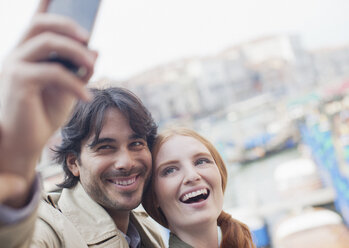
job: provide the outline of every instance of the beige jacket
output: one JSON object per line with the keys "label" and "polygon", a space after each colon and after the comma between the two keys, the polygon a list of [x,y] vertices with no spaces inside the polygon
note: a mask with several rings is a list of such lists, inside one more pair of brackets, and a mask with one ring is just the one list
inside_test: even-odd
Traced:
{"label": "beige jacket", "polygon": [[[12,231],[8,231],[10,236],[7,241],[9,246],[3,247],[28,247],[30,243],[30,247],[69,248],[101,247],[105,248],[110,247],[128,247],[128,243],[121,232],[115,225],[112,219],[104,209],[89,197],[79,183],[74,189],[63,189],[61,194],[56,193],[48,195],[45,200],[40,204],[38,212],[38,217],[36,221],[34,235],[31,243],[27,240],[30,239],[30,229],[34,225],[33,220],[33,216],[24,222],[12,227]],[[154,227],[152,222],[145,212],[131,212],[130,220],[137,229],[140,234],[142,242],[141,247],[164,247],[163,242],[158,232]],[[16,240],[15,234],[19,232],[25,233],[26,240],[21,237],[21,241]],[[1,242],[5,240],[3,235],[5,230],[0,229],[0,238]],[[14,243],[17,242],[18,246]]]}

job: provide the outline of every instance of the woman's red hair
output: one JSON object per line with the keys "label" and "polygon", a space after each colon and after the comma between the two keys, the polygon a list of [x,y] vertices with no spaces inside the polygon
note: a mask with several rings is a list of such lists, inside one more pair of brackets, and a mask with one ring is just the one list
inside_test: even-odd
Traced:
{"label": "woman's red hair", "polygon": [[[251,248],[255,247],[252,240],[251,234],[247,226],[239,221],[234,219],[227,213],[222,210],[222,211],[217,220],[217,225],[220,226],[222,233],[222,240],[220,246],[222,248]],[[152,150],[153,164],[161,146],[165,142],[171,137],[176,135],[187,136],[194,138],[203,144],[208,149],[214,160],[219,170],[222,181],[222,190],[225,191],[227,180],[227,170],[224,162],[217,150],[210,142],[195,131],[185,128],[179,127],[168,129],[160,134],[156,139]],[[143,196],[142,204],[144,208],[153,219],[166,228],[168,228],[168,223],[166,218],[160,208],[153,203],[157,202],[154,187],[153,179],[152,179]]]}

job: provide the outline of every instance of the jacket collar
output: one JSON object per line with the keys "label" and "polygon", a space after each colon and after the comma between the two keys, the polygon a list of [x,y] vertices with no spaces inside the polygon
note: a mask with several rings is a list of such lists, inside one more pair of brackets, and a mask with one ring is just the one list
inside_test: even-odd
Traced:
{"label": "jacket collar", "polygon": [[118,236],[123,239],[125,238],[122,233],[116,226],[114,222],[108,213],[86,193],[79,182],[74,188],[70,189],[63,189],[58,204],[59,208],[64,215],[71,221],[78,230],[87,243],[88,245],[95,244],[108,239],[112,238],[114,236]]}

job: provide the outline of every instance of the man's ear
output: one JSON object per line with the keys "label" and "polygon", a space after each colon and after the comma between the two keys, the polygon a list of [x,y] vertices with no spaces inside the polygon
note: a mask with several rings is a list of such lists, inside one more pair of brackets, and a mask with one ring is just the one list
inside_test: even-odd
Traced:
{"label": "man's ear", "polygon": [[79,169],[80,165],[78,164],[78,160],[77,156],[71,153],[67,155],[66,162],[68,166],[69,169],[73,175],[77,177],[80,176],[80,172]]}

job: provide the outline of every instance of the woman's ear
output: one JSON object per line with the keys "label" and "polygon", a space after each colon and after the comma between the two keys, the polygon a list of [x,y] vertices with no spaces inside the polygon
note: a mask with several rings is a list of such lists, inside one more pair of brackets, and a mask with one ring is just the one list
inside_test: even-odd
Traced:
{"label": "woman's ear", "polygon": [[80,165],[78,163],[78,158],[73,154],[71,153],[67,155],[66,162],[68,166],[69,169],[73,175],[77,177],[80,176],[80,172],[79,169]]}

